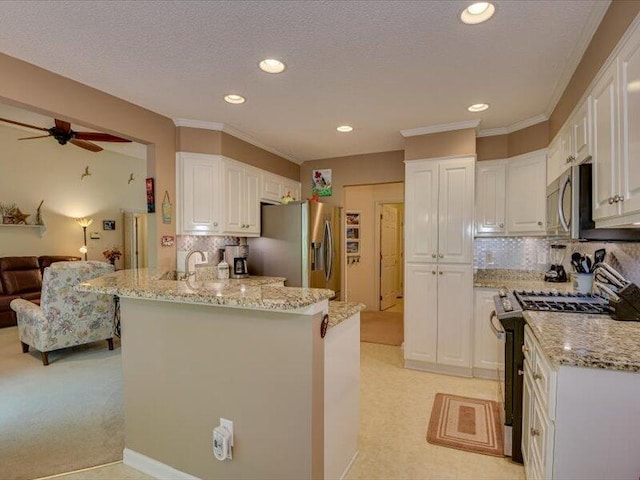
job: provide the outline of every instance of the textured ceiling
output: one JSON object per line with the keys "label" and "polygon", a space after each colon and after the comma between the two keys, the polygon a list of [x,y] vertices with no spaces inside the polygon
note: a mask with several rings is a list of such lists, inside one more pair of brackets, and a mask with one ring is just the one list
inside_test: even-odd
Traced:
{"label": "textured ceiling", "polygon": [[[561,90],[594,29],[589,20],[608,3],[594,0],[495,1],[496,14],[488,23],[466,27],[457,17],[470,1],[446,1],[259,2],[171,1],[99,2],[90,1],[0,2],[0,51],[71,78],[167,116],[222,123],[243,132],[296,161],[404,148],[399,130],[479,118],[483,129],[503,127],[546,112]],[[289,68],[281,75],[267,75],[257,68],[258,61],[269,56],[283,59]],[[227,105],[221,98],[229,91],[247,96],[247,102],[240,106]],[[466,112],[467,105],[480,102],[490,103],[491,109],[478,115]],[[348,123],[356,129],[350,134],[338,134],[334,127]]]}

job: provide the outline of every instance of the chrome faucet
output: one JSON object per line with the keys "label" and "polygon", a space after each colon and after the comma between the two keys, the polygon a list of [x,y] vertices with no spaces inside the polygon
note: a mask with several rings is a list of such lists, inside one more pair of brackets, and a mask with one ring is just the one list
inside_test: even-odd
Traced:
{"label": "chrome faucet", "polygon": [[206,257],[203,251],[197,250],[192,250],[186,255],[185,260],[185,266],[184,275],[180,278],[183,280],[187,280],[191,275],[195,275],[195,271],[190,273],[189,268],[189,261],[192,255],[196,253],[199,253],[203,262],[206,262]]}

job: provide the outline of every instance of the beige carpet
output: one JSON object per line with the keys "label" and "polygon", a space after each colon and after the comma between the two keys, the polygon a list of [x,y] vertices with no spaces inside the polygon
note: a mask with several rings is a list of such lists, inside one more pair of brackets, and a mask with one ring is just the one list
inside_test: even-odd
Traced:
{"label": "beige carpet", "polygon": [[376,343],[395,346],[400,346],[404,340],[403,314],[396,312],[361,312],[361,342]]}
{"label": "beige carpet", "polygon": [[115,350],[109,351],[105,341],[50,353],[50,366],[43,367],[38,351],[22,354],[16,327],[0,329],[0,480],[31,479],[121,460],[124,446],[123,384],[119,341],[114,339]]}
{"label": "beige carpet", "polygon": [[500,423],[500,405],[494,401],[437,393],[435,399],[428,428],[427,441],[431,443],[457,449],[495,456],[503,456],[503,432]]}

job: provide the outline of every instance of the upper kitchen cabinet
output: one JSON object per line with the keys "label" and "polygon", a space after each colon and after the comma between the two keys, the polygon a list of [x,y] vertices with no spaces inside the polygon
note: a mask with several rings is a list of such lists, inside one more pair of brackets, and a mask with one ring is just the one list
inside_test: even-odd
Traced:
{"label": "upper kitchen cabinet", "polygon": [[562,130],[549,145],[548,149],[546,182],[548,186],[555,181],[561,174],[564,170],[566,162],[563,156],[561,136]]}
{"label": "upper kitchen cabinet", "polygon": [[524,235],[544,235],[546,231],[546,151],[538,151],[511,158],[507,165],[507,228],[509,234]]}
{"label": "upper kitchen cabinet", "polygon": [[260,194],[262,179],[260,170],[251,166],[225,158],[223,162],[223,189],[225,194],[224,213],[224,233],[245,237],[260,236]]}
{"label": "upper kitchen cabinet", "polygon": [[502,234],[506,233],[506,174],[507,166],[505,160],[478,162],[476,169],[476,232],[478,236]]}
{"label": "upper kitchen cabinet", "polygon": [[282,199],[288,195],[296,201],[301,200],[301,186],[300,182],[265,171],[262,174],[262,179],[261,200],[268,203],[280,203]]}
{"label": "upper kitchen cabinet", "polygon": [[591,95],[593,99],[593,122],[594,204],[593,214],[597,227],[615,227],[626,226],[640,221],[640,132],[640,30],[636,27],[620,50],[616,58],[604,71],[594,86]]}
{"label": "upper kitchen cabinet", "polygon": [[406,234],[406,262],[449,263],[472,263],[472,237],[474,194],[474,158],[453,159],[408,161],[406,167],[406,220],[405,224]]}
{"label": "upper kitchen cabinet", "polygon": [[176,162],[177,196],[176,216],[177,226],[177,233],[191,235],[212,235],[219,234],[222,229],[222,213],[220,207],[222,202],[221,179],[221,160],[220,156],[192,153],[178,153]]}

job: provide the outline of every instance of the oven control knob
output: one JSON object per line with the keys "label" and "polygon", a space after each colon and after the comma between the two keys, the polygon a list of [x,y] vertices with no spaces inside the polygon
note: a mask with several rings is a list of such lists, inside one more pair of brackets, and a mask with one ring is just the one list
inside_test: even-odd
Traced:
{"label": "oven control knob", "polygon": [[508,293],[506,289],[502,288],[498,290],[498,293],[499,297],[503,298],[507,297],[507,293]]}
{"label": "oven control knob", "polygon": [[530,351],[530,349],[525,345],[522,346],[522,351],[525,355],[529,353]]}
{"label": "oven control knob", "polygon": [[510,301],[506,299],[502,301],[503,307],[506,312],[513,311],[513,307]]}

